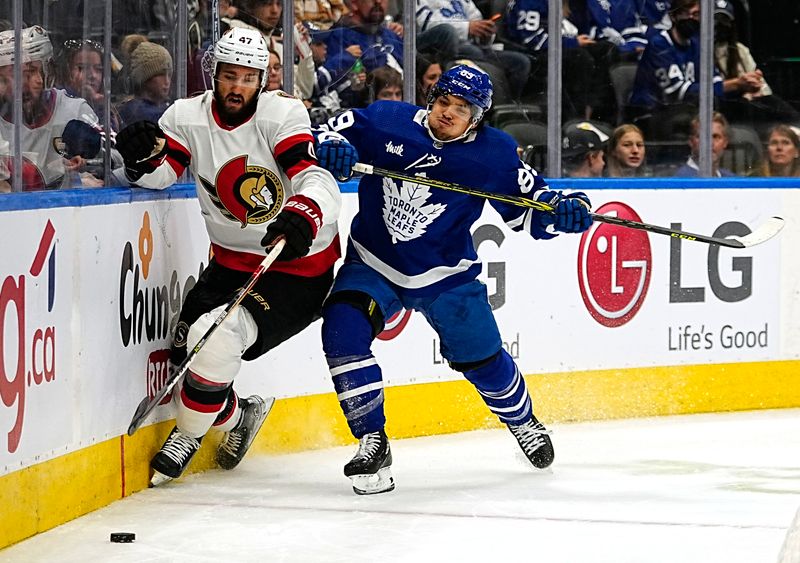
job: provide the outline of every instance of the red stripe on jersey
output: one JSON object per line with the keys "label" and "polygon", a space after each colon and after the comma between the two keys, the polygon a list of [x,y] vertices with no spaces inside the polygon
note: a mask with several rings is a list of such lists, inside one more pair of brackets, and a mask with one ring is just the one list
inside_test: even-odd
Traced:
{"label": "red stripe on jersey", "polygon": [[[268,271],[282,272],[303,277],[315,277],[327,272],[341,256],[339,235],[337,234],[329,246],[321,251],[301,258],[289,261],[275,261]],[[234,270],[253,273],[263,260],[264,255],[231,250],[212,243],[213,258],[221,265]]]}
{"label": "red stripe on jersey", "polygon": [[230,420],[233,415],[237,410],[238,397],[235,391],[231,390],[233,404],[228,413],[222,420],[216,420],[213,424],[213,426],[219,426],[225,423]]}
{"label": "red stripe on jersey", "polygon": [[166,153],[166,160],[173,169],[179,178],[191,160],[191,154],[188,149],[183,146],[176,140],[168,135],[165,135],[167,152]]}
{"label": "red stripe on jersey", "polygon": [[192,411],[204,413],[215,414],[219,412],[224,405],[224,402],[222,403],[210,405],[201,403],[194,401],[187,397],[185,390],[181,389],[180,397],[182,404]]}
{"label": "red stripe on jersey", "polygon": [[220,387],[226,387],[230,384],[212,381],[205,378],[193,371],[189,370],[187,377],[188,377],[202,384],[207,386]]}
{"label": "red stripe on jersey", "polygon": [[274,152],[276,159],[283,153],[285,152],[295,145],[303,142],[307,143],[310,142],[313,146],[314,140],[312,135],[308,133],[300,133],[286,138],[279,142],[276,146]]}
{"label": "red stripe on jersey", "polygon": [[316,164],[315,162],[308,160],[304,160],[295,164],[285,171],[288,178],[292,179],[295,175],[309,167]]}

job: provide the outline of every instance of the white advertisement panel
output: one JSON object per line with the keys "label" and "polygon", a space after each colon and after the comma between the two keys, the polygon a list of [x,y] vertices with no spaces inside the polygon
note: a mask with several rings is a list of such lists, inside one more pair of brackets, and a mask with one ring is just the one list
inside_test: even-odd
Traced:
{"label": "white advertisement panel", "polygon": [[[524,374],[633,367],[738,362],[778,359],[780,338],[780,238],[750,249],[729,249],[598,223],[584,235],[562,235],[553,240],[535,241],[525,234],[511,232],[488,206],[472,234],[484,265],[481,278],[487,285],[505,346],[518,361]],[[781,210],[780,192],[767,190],[693,190],[689,191],[605,190],[592,193],[595,210],[673,228],[720,236],[745,234]],[[374,350],[389,385],[459,378],[439,355],[437,338],[420,315],[393,320],[384,341],[375,341]],[[246,385],[265,379],[268,392],[281,397],[332,391],[332,385],[320,353],[319,323],[264,360],[244,365],[241,384]],[[355,214],[354,196],[345,197],[345,217]]]}
{"label": "white advertisement panel", "polygon": [[40,454],[57,450],[63,452],[65,444],[73,444],[75,439],[73,421],[79,417],[79,406],[75,396],[76,384],[72,361],[77,346],[70,321],[76,308],[73,251],[76,243],[73,225],[74,209],[61,209],[46,213],[31,211],[4,214],[0,227],[0,236],[4,242],[0,270],[0,389],[0,469],[9,472],[34,462]]}
{"label": "white advertisement panel", "polygon": [[[207,263],[208,242],[196,199],[2,213],[0,234],[6,242],[0,264],[0,370],[0,475],[123,433],[140,398],[155,391],[165,378],[169,336],[186,293]],[[781,247],[797,239],[794,222],[776,239],[749,249],[727,249],[598,223],[584,235],[562,235],[550,241],[535,241],[525,234],[511,232],[489,208],[475,226],[473,236],[484,264],[481,279],[486,283],[506,347],[526,373],[777,360],[799,357],[800,341],[781,336],[791,331],[793,319],[779,315],[798,290],[797,263],[781,264]],[[785,206],[785,190],[600,190],[591,194],[596,211],[705,234],[745,234],[774,214],[792,217],[798,205]],[[282,398],[333,391],[322,351],[319,321],[258,361],[245,363],[235,385],[241,395],[257,392]],[[391,320],[373,347],[389,386],[458,378],[438,353],[438,339],[419,314],[407,314]],[[356,208],[356,195],[344,194],[342,240]],[[169,417],[170,407],[160,407],[152,421]]]}

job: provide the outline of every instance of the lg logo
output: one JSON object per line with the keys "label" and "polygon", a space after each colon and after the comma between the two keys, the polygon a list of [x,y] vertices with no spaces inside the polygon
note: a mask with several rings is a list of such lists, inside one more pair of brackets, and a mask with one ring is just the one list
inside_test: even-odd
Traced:
{"label": "lg logo", "polygon": [[[618,327],[628,322],[640,309],[648,290],[652,268],[652,258],[649,240],[646,232],[632,230],[625,227],[597,222],[583,234],[580,242],[578,260],[578,270],[580,291],[587,310],[597,322],[608,327]],[[633,209],[623,203],[613,202],[601,206],[595,213],[613,216],[641,222],[640,218]]]}

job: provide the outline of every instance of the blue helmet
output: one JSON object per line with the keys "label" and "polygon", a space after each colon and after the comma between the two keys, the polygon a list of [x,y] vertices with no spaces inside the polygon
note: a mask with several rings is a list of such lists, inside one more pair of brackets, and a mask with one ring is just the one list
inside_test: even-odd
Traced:
{"label": "blue helmet", "polygon": [[449,94],[461,97],[471,104],[477,107],[480,111],[477,119],[479,120],[483,113],[489,110],[492,104],[493,87],[489,76],[481,70],[465,65],[457,65],[443,73],[428,95],[428,105],[432,104],[436,98],[442,95]]}

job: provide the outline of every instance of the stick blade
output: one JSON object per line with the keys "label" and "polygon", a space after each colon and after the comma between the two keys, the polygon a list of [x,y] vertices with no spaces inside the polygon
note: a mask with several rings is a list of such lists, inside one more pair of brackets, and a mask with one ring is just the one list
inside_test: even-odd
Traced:
{"label": "stick blade", "polygon": [[775,216],[770,218],[756,230],[745,236],[735,236],[731,238],[740,242],[745,247],[751,247],[765,242],[776,236],[783,228],[785,224],[785,219]]}
{"label": "stick blade", "polygon": [[137,407],[137,408],[132,418],[127,431],[128,436],[132,436],[141,425],[145,418],[150,401],[149,397],[144,397]]}

